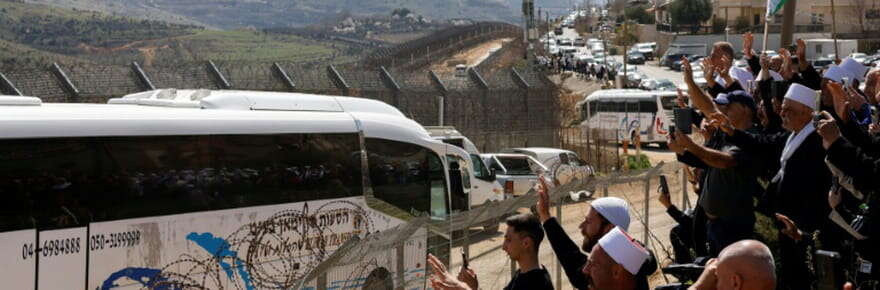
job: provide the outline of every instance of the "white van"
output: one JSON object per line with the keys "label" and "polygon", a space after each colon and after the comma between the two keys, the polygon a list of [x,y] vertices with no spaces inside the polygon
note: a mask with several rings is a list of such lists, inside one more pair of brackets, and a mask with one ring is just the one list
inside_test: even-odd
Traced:
{"label": "white van", "polygon": [[459,159],[465,161],[470,167],[471,172],[470,203],[471,208],[479,207],[494,202],[499,202],[504,200],[503,187],[497,180],[494,172],[489,169],[480,157],[480,152],[472,142],[453,127],[449,126],[424,126],[432,138],[460,148],[465,152],[459,154]]}

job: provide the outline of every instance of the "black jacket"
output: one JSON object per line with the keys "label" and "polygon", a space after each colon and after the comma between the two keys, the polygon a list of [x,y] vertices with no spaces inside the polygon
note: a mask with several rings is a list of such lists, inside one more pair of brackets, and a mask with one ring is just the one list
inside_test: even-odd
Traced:
{"label": "black jacket", "polygon": [[[543,225],[547,238],[570,282],[575,289],[587,290],[589,287],[588,283],[581,270],[588,260],[588,256],[582,252],[576,243],[569,238],[567,234],[555,218],[549,218]],[[649,250],[649,256],[640,269],[636,276],[637,282],[636,290],[648,290],[647,277],[652,274],[657,270],[657,261],[653,252]]]}
{"label": "black jacket", "polygon": [[[781,179],[771,182],[765,194],[763,208],[771,213],[781,213],[787,216],[797,223],[798,227],[806,231],[813,231],[827,224],[827,217],[830,211],[827,201],[827,195],[831,185],[831,173],[824,161],[825,153],[821,138],[817,133],[813,132],[804,141],[788,160],[785,165],[785,174]],[[767,135],[763,135],[737,130],[729,140],[744,150],[765,150],[779,153],[770,156],[780,157],[790,133]]]}

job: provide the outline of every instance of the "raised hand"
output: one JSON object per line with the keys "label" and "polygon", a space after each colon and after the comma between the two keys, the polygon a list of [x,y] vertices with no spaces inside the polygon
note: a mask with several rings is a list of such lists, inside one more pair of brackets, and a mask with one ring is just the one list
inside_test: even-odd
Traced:
{"label": "raised hand", "polygon": [[688,107],[686,102],[687,98],[687,95],[679,88],[677,88],[677,97],[676,99],[677,103],[680,108],[686,108]]}
{"label": "raised hand", "polygon": [[830,190],[828,196],[828,200],[829,206],[833,209],[835,209],[841,202],[842,198],[840,193],[834,190]]}
{"label": "raised hand", "polygon": [[827,89],[833,98],[833,102],[835,111],[842,122],[847,123],[849,120],[849,113],[851,110],[848,94],[844,90],[842,85],[838,83],[829,81],[826,85]]}
{"label": "raised hand", "polygon": [[823,148],[828,149],[840,136],[840,130],[832,116],[826,111],[821,112],[823,119],[819,121],[816,129],[823,141]]}
{"label": "raised hand", "polygon": [[735,127],[733,127],[731,122],[728,117],[724,114],[720,112],[715,112],[709,116],[712,120],[709,124],[721,130],[728,135],[733,135],[735,132]]}
{"label": "raised hand", "polygon": [[543,223],[551,218],[549,210],[550,203],[549,198],[548,187],[546,183],[545,179],[542,174],[539,178],[539,183],[538,187],[537,192],[539,198],[536,204],[536,209],[539,219]]}
{"label": "raised hand", "polygon": [[458,280],[466,284],[472,289],[479,289],[479,284],[476,273],[471,269],[467,268],[462,268],[458,275]]}
{"label": "raised hand", "polygon": [[802,235],[797,226],[791,219],[784,215],[778,213],[775,215],[778,220],[784,224],[784,228],[779,230],[784,234],[790,238],[795,241],[799,241],[802,239]]}
{"label": "raised hand", "polygon": [[751,32],[747,32],[747,33],[743,35],[743,52],[746,59],[750,59],[751,58],[753,54],[752,47],[754,41],[754,37]]}
{"label": "raised hand", "polygon": [[789,50],[782,48],[778,51],[783,58],[783,62],[779,72],[786,81],[792,78],[794,74],[794,72],[791,68],[792,59]]}
{"label": "raised hand", "polygon": [[434,289],[455,290],[470,290],[471,288],[466,284],[453,277],[447,270],[445,265],[436,257],[431,254],[428,254],[428,263],[431,267],[433,273],[430,279]]}
{"label": "raised hand", "polygon": [[715,74],[714,76],[715,68],[713,61],[712,63],[711,57],[707,57],[702,60],[703,73],[704,79],[706,80],[707,84],[709,87],[713,87],[715,83],[714,80]]}
{"label": "raised hand", "polygon": [[803,71],[807,69],[808,67],[808,63],[806,60],[806,45],[804,40],[802,39],[797,39],[796,44],[797,42],[797,47],[796,52],[798,59],[799,71]]}
{"label": "raised hand", "polygon": [[682,62],[681,67],[684,79],[687,82],[692,82],[693,80],[693,73],[692,68],[689,61],[686,57],[682,56],[681,61]]}

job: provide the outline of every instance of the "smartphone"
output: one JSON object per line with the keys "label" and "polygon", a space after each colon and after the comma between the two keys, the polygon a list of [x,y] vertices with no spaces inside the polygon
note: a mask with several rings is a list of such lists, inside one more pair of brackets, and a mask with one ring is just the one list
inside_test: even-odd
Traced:
{"label": "smartphone", "polygon": [[668,131],[671,138],[674,139],[675,137],[674,132],[675,134],[676,127],[673,125],[669,125],[668,127]]}
{"label": "smartphone", "polygon": [[691,134],[691,128],[693,124],[693,108],[673,108],[673,114],[674,122],[677,129],[684,134]]}
{"label": "smartphone", "polygon": [[820,122],[823,118],[822,114],[819,112],[815,112],[814,111],[812,120],[814,128],[818,128],[819,124],[819,120]]}
{"label": "smartphone", "polygon": [[462,264],[463,268],[469,268],[469,262],[466,254],[464,250],[461,251],[462,259]]}
{"label": "smartphone", "polygon": [[659,178],[659,180],[661,188],[661,194],[668,195],[670,194],[667,181],[665,175],[660,175]]}

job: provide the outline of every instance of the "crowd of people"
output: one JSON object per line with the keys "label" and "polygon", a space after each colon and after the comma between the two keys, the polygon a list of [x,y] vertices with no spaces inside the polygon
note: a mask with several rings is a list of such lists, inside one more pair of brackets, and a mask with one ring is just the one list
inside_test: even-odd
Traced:
{"label": "crowd of people", "polygon": [[539,66],[543,66],[549,71],[554,73],[571,72],[575,73],[578,78],[586,80],[614,80],[618,72],[618,68],[614,65],[608,64],[604,64],[577,58],[573,53],[564,54],[560,52],[557,54],[551,54],[549,57],[545,56],[539,56],[536,61]]}
{"label": "crowd of people", "polygon": [[[694,289],[879,289],[880,270],[871,264],[878,260],[878,199],[876,193],[880,185],[880,121],[876,110],[880,99],[880,70],[871,70],[851,58],[839,60],[828,68],[817,70],[806,61],[804,41],[798,39],[795,47],[779,49],[779,57],[755,54],[752,49],[753,35],[745,34],[743,41],[743,56],[749,65],[745,68],[734,67],[735,51],[729,42],[716,42],[702,65],[708,87],[700,87],[693,78],[693,69],[687,59],[683,59],[682,72],[687,91],[679,91],[679,106],[696,120],[691,126],[703,139],[698,141],[679,130],[669,132],[668,147],[687,168],[699,198],[693,209],[682,210],[672,205],[668,195],[660,195],[660,201],[678,224],[669,234],[674,250],[674,263],[690,263],[704,267],[696,281],[679,286]],[[658,269],[655,255],[627,233],[630,221],[629,206],[623,199],[608,197],[591,200],[580,228],[584,243],[579,247],[566,234],[556,219],[549,214],[546,186],[540,186],[536,215],[522,214],[508,218],[503,249],[520,267],[505,289],[553,289],[552,284],[545,268],[537,261],[539,245],[546,237],[574,289],[648,289],[647,277]],[[431,283],[435,289],[479,289],[475,271],[465,266],[457,277],[452,275],[438,259],[430,257],[433,274]],[[758,223],[765,216],[771,223]]]}

